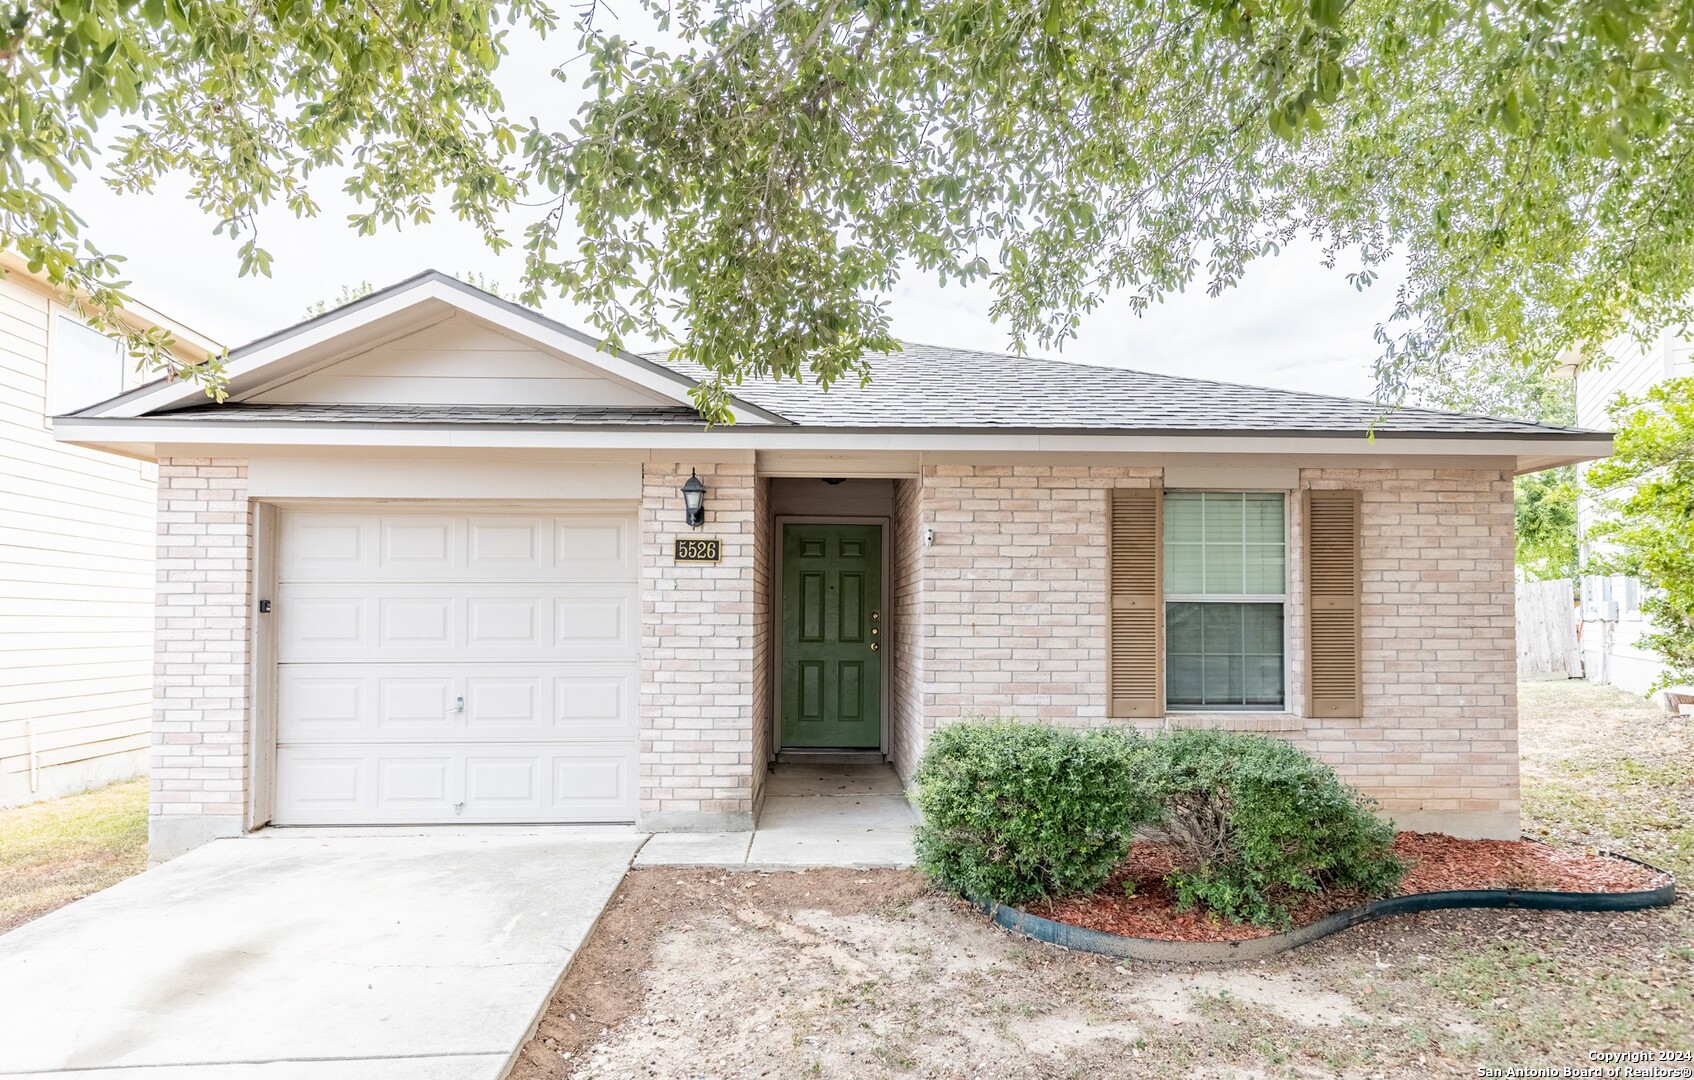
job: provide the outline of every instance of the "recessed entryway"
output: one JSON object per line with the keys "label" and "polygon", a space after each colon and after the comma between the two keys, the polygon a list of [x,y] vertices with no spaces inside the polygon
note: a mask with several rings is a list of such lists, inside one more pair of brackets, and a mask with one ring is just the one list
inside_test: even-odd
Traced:
{"label": "recessed entryway", "polygon": [[833,866],[866,867],[907,867],[914,863],[913,832],[918,819],[894,770],[889,765],[778,765],[767,776],[763,807],[753,833],[662,833],[652,837],[637,856],[635,866],[700,865],[770,869]]}

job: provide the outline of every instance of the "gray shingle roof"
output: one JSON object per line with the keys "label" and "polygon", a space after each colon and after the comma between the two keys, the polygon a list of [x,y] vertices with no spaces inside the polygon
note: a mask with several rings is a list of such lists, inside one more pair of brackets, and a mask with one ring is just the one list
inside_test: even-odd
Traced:
{"label": "gray shingle roof", "polygon": [[[1124,369],[909,343],[901,354],[871,357],[871,383],[841,382],[822,392],[813,383],[747,381],[734,388],[738,396],[805,427],[1054,430],[1198,433],[1272,432],[1280,434],[1332,434],[1375,432],[1382,435],[1491,436],[1558,436],[1578,433],[1578,429],[1413,408],[1386,412],[1375,402]],[[704,370],[684,363],[675,366],[696,379]]]}
{"label": "gray shingle roof", "polygon": [[210,403],[151,415],[150,420],[217,420],[261,422],[329,422],[359,424],[387,424],[396,423],[480,425],[489,424],[597,426],[702,426],[698,413],[685,406],[640,408],[566,406],[304,404]]}

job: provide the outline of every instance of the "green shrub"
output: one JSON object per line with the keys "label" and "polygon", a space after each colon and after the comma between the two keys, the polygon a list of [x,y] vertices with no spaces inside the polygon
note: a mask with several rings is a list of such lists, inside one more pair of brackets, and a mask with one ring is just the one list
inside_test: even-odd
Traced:
{"label": "green shrub", "polygon": [[1133,830],[1156,817],[1157,809],[1136,780],[1143,742],[1131,732],[1069,729],[997,719],[954,724],[934,732],[917,774],[918,800],[924,816],[916,836],[919,866],[934,880],[974,898],[1011,903],[1097,889],[1125,857]]}
{"label": "green shrub", "polygon": [[1339,780],[1331,769],[1285,741],[1261,735],[1211,730],[1178,729],[1147,740],[1142,780],[1164,809],[1158,828],[1182,852],[1186,866],[1168,878],[1184,908],[1200,904],[1235,922],[1287,926],[1289,902],[1300,895],[1333,889],[1384,895],[1397,885],[1406,868],[1391,854],[1392,826],[1375,813],[1373,802]]}

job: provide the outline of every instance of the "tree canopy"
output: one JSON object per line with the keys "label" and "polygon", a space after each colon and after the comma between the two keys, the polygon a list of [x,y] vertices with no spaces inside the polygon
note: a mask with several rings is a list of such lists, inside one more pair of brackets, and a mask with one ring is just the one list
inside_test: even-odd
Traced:
{"label": "tree canopy", "polygon": [[[0,247],[12,247],[78,305],[95,325],[127,340],[141,364],[173,369],[161,335],[132,333],[114,314],[125,298],[119,257],[96,248],[74,206],[73,185],[103,168],[106,182],[123,191],[148,192],[166,172],[187,174],[192,198],[238,244],[240,272],[268,274],[270,258],[256,236],[256,214],[278,202],[301,216],[318,211],[308,181],[329,169],[363,205],[350,224],[366,233],[385,223],[428,221],[444,188],[451,211],[481,227],[491,244],[502,245],[493,217],[517,195],[521,181],[504,160],[520,138],[490,77],[504,50],[502,25],[522,21],[542,32],[555,24],[551,10],[536,0],[88,0],[19,0],[0,9]],[[176,370],[217,390],[220,366],[214,359]]]}
{"label": "tree canopy", "polygon": [[1037,0],[638,0],[674,44],[640,46],[593,0],[579,11],[589,101],[568,131],[511,122],[489,74],[503,54],[502,24],[554,25],[542,0],[17,0],[0,29],[0,239],[97,309],[122,297],[117,263],[83,238],[69,190],[112,136],[107,182],[144,192],[165,172],[187,173],[193,197],[238,244],[242,273],[268,271],[254,216],[269,203],[316,213],[310,180],[328,169],[362,202],[354,227],[427,220],[438,198],[503,245],[493,217],[527,191],[554,199],[527,236],[526,299],[562,293],[586,305],[607,335],[657,337],[717,375],[696,397],[707,413],[724,419],[727,388],[746,376],[863,378],[866,352],[895,348],[885,297],[903,272],[991,284],[994,310],[1017,346],[1059,347],[1088,312],[1110,302],[1141,310],[1179,289],[1229,290],[1252,263],[1309,236],[1363,289],[1392,258],[1406,283],[1383,303],[1378,376],[1390,397],[1420,376],[1481,358],[1530,365],[1616,336],[1689,321],[1694,284],[1694,5],[1685,0]]}
{"label": "tree canopy", "polygon": [[1666,379],[1637,399],[1621,398],[1611,408],[1616,431],[1614,456],[1588,467],[1585,483],[1601,511],[1586,537],[1596,546],[1590,572],[1628,574],[1639,577],[1644,587],[1641,608],[1653,628],[1640,639],[1668,665],[1660,685],[1694,682],[1694,377]]}
{"label": "tree canopy", "polygon": [[[1530,365],[1607,340],[1629,324],[1645,332],[1689,318],[1694,269],[1694,10],[1687,0],[1584,0],[1503,4],[1474,0],[831,0],[816,3],[648,0],[684,42],[660,52],[592,22],[584,40],[595,94],[572,131],[531,133],[525,144],[537,178],[559,201],[529,239],[531,282],[587,300],[608,332],[664,336],[727,383],[754,373],[829,380],[862,377],[864,352],[895,347],[883,298],[903,271],[957,281],[987,279],[1015,344],[1054,347],[1076,332],[1081,315],[1111,301],[1140,310],[1178,289],[1228,290],[1252,263],[1310,235],[1364,287],[1390,257],[1404,260],[1406,284],[1384,303],[1379,382],[1394,397],[1419,373],[1486,356]],[[573,221],[581,237],[574,251],[560,251],[560,226]],[[702,405],[721,413],[723,387],[702,391]]]}

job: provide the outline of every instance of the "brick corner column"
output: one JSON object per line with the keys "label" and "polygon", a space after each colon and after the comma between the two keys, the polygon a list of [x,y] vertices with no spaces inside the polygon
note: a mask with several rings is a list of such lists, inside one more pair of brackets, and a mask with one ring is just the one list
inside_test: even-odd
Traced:
{"label": "brick corner column", "polygon": [[[753,827],[759,723],[759,682],[767,677],[761,661],[758,590],[760,555],[756,542],[760,501],[751,454],[745,460],[650,463],[644,466],[641,517],[641,671],[639,741],[639,826],[646,831],[744,831]],[[722,540],[722,560],[715,564],[674,563],[673,538],[690,535]],[[686,525],[680,488],[693,470],[707,486],[704,527],[693,531]]]}
{"label": "brick corner column", "polygon": [[149,819],[149,859],[157,864],[213,839],[241,834],[246,828],[249,778],[248,743],[253,519],[246,492],[246,461],[238,459],[180,459],[161,459],[158,470],[155,669]]}

